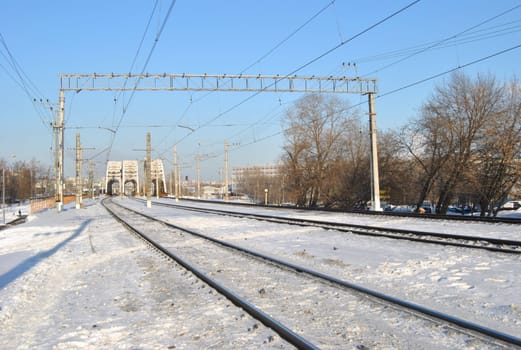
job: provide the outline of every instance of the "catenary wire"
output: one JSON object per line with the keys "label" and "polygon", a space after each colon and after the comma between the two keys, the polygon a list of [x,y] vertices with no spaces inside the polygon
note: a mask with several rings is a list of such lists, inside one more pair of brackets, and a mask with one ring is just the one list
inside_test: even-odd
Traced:
{"label": "catenary wire", "polygon": [[[466,42],[471,42],[482,39],[487,39],[496,35],[500,35],[496,29],[498,26],[494,26],[490,28],[480,30],[481,32],[488,31],[477,36],[474,30],[479,27],[511,12],[521,7],[520,4],[509,9],[491,17],[490,17],[483,21],[458,33],[447,38],[410,48],[404,50],[408,57],[403,58],[388,65],[363,76],[367,76],[382,70],[412,57],[416,55],[441,46],[443,43],[454,42],[453,39],[466,35],[464,34],[473,35],[465,39],[460,39]],[[507,34],[512,33],[510,32],[511,27],[501,30],[502,34]],[[401,50],[391,52],[394,54],[400,55]],[[510,22],[500,26],[501,26],[509,25],[516,22]],[[490,32],[491,29],[496,31]],[[353,60],[358,62],[360,60]]]}
{"label": "catenary wire", "polygon": [[505,49],[484,57],[475,60],[462,65],[458,65],[458,66],[437,74],[428,77],[415,82],[376,96],[378,98],[384,97],[389,95],[414,86],[450,73],[467,67],[487,60],[492,58],[512,51],[521,47],[521,43],[512,47]]}
{"label": "catenary wire", "polygon": [[43,125],[49,128],[52,117],[48,121],[43,114],[41,109],[39,109],[40,105],[36,104],[38,100],[34,96],[44,96],[41,92],[31,80],[17,61],[11,52],[8,46],[6,41],[0,32],[0,40],[4,49],[7,54],[7,57],[2,51],[1,53],[8,63],[11,68],[17,76],[19,80],[18,80],[10,74],[7,68],[3,66],[2,67],[6,72],[11,79],[16,82],[19,87],[23,90],[33,106]]}
{"label": "catenary wire", "polygon": [[[470,32],[463,36],[457,40],[450,40],[443,45],[437,46],[436,49],[449,47],[457,45],[465,44],[483,40],[487,40],[493,38],[518,32],[521,28],[520,24],[512,26],[513,24],[521,22],[521,20],[510,22]],[[438,41],[433,41],[416,45],[410,47],[393,50],[369,56],[353,59],[351,62],[362,63],[386,60],[404,56],[423,49],[427,46],[432,45]],[[499,29],[497,28],[508,26],[508,28]]]}
{"label": "catenary wire", "polygon": [[[394,12],[354,35],[338,44],[337,45],[297,68],[291,72],[270,84],[263,89],[266,89],[274,85],[279,81],[296,73],[335,51],[339,48],[359,37],[408,9],[422,0],[416,0]],[[193,133],[210,124],[224,115],[239,107],[252,99],[262,92],[261,90],[250,95],[241,101],[225,110],[203,124],[193,131],[182,137],[176,144],[180,143],[193,134]],[[166,151],[161,154],[162,156]]]}
{"label": "catenary wire", "polygon": [[[516,45],[516,46],[503,50],[497,52],[492,54],[453,68],[406,85],[388,92],[376,96],[376,98],[381,98],[396,93],[400,91],[450,73],[455,71],[478,63],[519,48],[521,45]],[[520,7],[521,7],[521,4],[490,18],[464,31],[450,37],[451,38],[455,38],[463,33],[467,33],[476,28]],[[243,148],[249,145],[261,142],[284,133],[284,129],[280,131],[272,134],[265,137],[253,140],[252,142],[238,145],[235,149]],[[363,104],[366,102],[362,102],[349,107],[353,108]],[[444,40],[435,42],[434,44],[447,41],[449,39],[442,39]],[[431,45],[427,48],[432,48],[437,45]],[[422,53],[425,49],[421,51]]]}
{"label": "catenary wire", "polygon": [[[144,31],[137,49],[129,69],[128,71],[130,75],[132,72],[136,63],[140,53],[144,42],[147,35],[153,18],[156,11],[159,0],[156,0],[148,20]],[[116,110],[116,105],[120,98],[123,93],[124,96],[124,91],[120,91],[114,98],[114,102],[115,102],[113,110],[113,121],[114,121]],[[126,78],[122,86],[126,87],[128,80]]]}
{"label": "catenary wire", "polygon": [[477,28],[496,19],[509,13],[521,7],[521,4],[520,4],[487,19],[458,33],[438,41],[418,51],[412,53],[403,58],[399,59],[384,66],[371,72],[364,75],[365,76],[369,76],[402,62],[436,47],[448,41],[456,38]]}
{"label": "catenary wire", "polygon": [[[332,0],[309,18],[285,37],[281,40],[264,54],[246,67],[241,70],[238,74],[243,74],[251,68],[258,64],[268,57],[279,48],[287,42],[299,32],[334,4],[336,0]],[[209,95],[213,93],[211,90],[193,101],[191,96],[190,102],[182,113],[178,120],[177,119],[176,125],[181,123],[184,118],[189,110],[194,104],[199,102],[205,98]],[[166,139],[170,136],[173,131],[172,129],[158,144],[160,145],[165,142]],[[169,152],[166,149],[162,154]]]}
{"label": "catenary wire", "polygon": [[[376,98],[380,98],[400,91],[408,88],[450,73],[477,63],[481,62],[510,51],[519,48],[521,45],[517,45],[508,49],[497,52],[493,54],[473,61],[434,75],[420,80],[393,90],[386,93],[377,95]],[[432,43],[426,48],[411,55],[407,56],[404,60],[413,56],[416,54],[423,52],[451,39],[455,38],[461,35],[469,32],[487,23],[519,8],[521,5],[517,5],[497,15],[491,17],[463,31],[448,38]],[[259,142],[263,141],[272,137],[278,136],[284,132],[284,130],[265,137],[236,147],[236,149]],[[349,107],[353,108],[363,104],[366,102],[362,102]],[[394,62],[397,63],[402,61],[402,60]],[[386,66],[385,68],[394,64]],[[384,69],[382,68],[377,71]]]}
{"label": "catenary wire", "polygon": [[[464,68],[484,61],[509,52],[519,48],[521,44],[494,53],[486,56],[458,66],[442,72],[403,86],[398,88],[376,96],[376,98],[381,98],[398,92],[414,86],[439,77]],[[261,138],[256,139],[249,143],[237,145],[234,149],[238,149],[257,143],[262,142],[268,139],[281,135],[285,131],[283,130],[279,131]],[[350,109],[361,105],[367,102],[363,102],[350,106]],[[222,155],[222,151],[220,154]]]}
{"label": "catenary wire", "polygon": [[[172,0],[166,15],[158,32],[155,38],[152,46],[149,52],[142,69],[140,76],[143,75],[148,65],[158,43],[162,33],[171,14],[174,6],[177,0]],[[120,126],[122,122],[135,93],[141,79],[141,78],[137,79],[133,88],[130,96],[127,102],[123,107],[122,113],[117,124],[115,128],[115,132],[112,138],[107,155],[107,161],[110,157],[111,151],[118,131]]]}
{"label": "catenary wire", "polygon": [[[428,77],[392,90],[382,94],[377,95],[375,98],[381,98],[401,91],[428,81],[453,72],[487,60],[503,54],[507,53],[516,49],[521,48],[521,44],[499,51],[489,55],[458,66],[437,74]],[[260,139],[258,139],[246,144],[242,144],[234,148],[239,149],[249,145],[264,141],[268,139],[282,134],[290,128],[286,128],[277,132]],[[352,109],[368,102],[361,102],[355,105],[351,105],[348,109]]]}

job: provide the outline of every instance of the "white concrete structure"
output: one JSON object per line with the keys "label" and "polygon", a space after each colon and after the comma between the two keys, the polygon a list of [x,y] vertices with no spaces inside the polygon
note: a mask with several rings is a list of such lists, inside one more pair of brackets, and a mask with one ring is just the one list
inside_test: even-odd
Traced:
{"label": "white concrete structure", "polygon": [[122,175],[122,190],[125,195],[131,196],[135,195],[139,193],[139,170],[138,161],[134,160],[123,160]]}
{"label": "white concrete structure", "polygon": [[[125,160],[123,161],[108,161],[106,171],[106,193],[110,195],[115,195],[124,194],[128,196],[138,195],[140,193],[139,166],[139,162],[136,160]],[[151,162],[151,179],[149,180],[152,186],[154,195],[158,196],[166,192],[166,183],[164,167],[162,159],[153,159]],[[155,191],[157,186],[160,191]]]}
{"label": "white concrete structure", "polygon": [[151,181],[153,185],[153,190],[154,188],[153,195],[158,196],[162,193],[166,193],[166,186],[165,173],[162,159],[153,159],[151,163]]}
{"label": "white concrete structure", "polygon": [[124,161],[111,161],[107,162],[106,177],[106,191],[108,195],[125,194],[131,196],[135,195],[139,193],[139,168],[138,161],[132,160],[126,160]]}
{"label": "white concrete structure", "polygon": [[119,194],[123,191],[121,190],[122,186],[122,161],[108,161],[107,164],[105,182],[106,180],[106,193],[110,195],[115,194]]}

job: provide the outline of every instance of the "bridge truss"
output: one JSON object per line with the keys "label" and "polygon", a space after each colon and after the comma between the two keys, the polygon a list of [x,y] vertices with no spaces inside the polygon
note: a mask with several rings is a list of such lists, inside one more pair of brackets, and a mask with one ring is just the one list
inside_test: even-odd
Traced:
{"label": "bridge truss", "polygon": [[354,77],[278,75],[210,74],[130,74],[101,74],[93,73],[91,74],[60,74],[59,107],[59,119],[54,125],[57,137],[57,145],[56,174],[58,193],[58,208],[60,212],[63,204],[63,179],[64,115],[64,93],[72,91],[77,93],[81,91],[212,91],[235,92],[275,92],[320,93],[344,93],[364,95],[368,95],[368,100],[371,147],[371,197],[373,210],[379,210],[380,206],[378,165],[376,137],[376,115],[374,107],[374,96],[377,91],[377,79]]}

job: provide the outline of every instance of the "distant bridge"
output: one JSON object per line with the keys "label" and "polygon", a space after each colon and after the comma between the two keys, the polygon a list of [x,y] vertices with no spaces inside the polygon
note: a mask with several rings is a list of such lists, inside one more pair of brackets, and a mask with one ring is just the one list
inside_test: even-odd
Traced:
{"label": "distant bridge", "polygon": [[[129,196],[133,196],[143,194],[140,188],[140,180],[139,162],[135,160],[126,160],[122,161],[107,161],[106,178],[105,182],[106,188],[106,193],[110,195],[118,195],[123,194]],[[166,193],[166,184],[164,168],[162,159],[155,159],[151,161],[151,179],[149,180],[151,184],[152,194],[156,196]]]}

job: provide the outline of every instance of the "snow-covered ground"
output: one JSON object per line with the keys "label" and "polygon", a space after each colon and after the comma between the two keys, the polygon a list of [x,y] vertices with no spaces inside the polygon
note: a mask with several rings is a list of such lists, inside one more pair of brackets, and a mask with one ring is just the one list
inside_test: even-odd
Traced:
{"label": "snow-covered ground", "polygon": [[20,214],[23,215],[27,215],[29,212],[29,204],[25,204],[7,205],[6,203],[5,207],[1,208],[0,211],[0,226],[4,226],[4,217],[5,219],[5,224],[8,224],[18,218]]}
{"label": "snow-covered ground", "polygon": [[[518,277],[521,272],[521,255],[504,254],[394,240],[353,235],[309,227],[282,226],[278,224],[246,219],[235,219],[228,217],[194,213],[183,211],[173,215],[171,209],[155,206],[153,211],[178,225],[198,229],[205,233],[269,254],[273,254],[320,271],[333,274],[345,280],[358,283],[398,297],[402,297],[419,304],[515,335],[521,334],[521,282]],[[325,220],[439,232],[456,233],[521,240],[521,224],[492,224],[476,222],[440,221],[407,218],[377,217],[365,215],[302,211],[282,211],[281,216],[298,216],[313,219]],[[238,210],[273,214],[274,210],[259,208],[237,207]],[[142,207],[140,202],[124,201],[126,206]],[[181,203],[193,207],[191,202]]]}
{"label": "snow-covered ground", "polygon": [[139,240],[131,235],[110,217],[99,204],[87,203],[85,209],[77,210],[68,205],[62,213],[50,210],[31,217],[28,223],[0,231],[0,349],[219,349],[223,348],[244,349],[274,348],[287,349],[287,345],[272,330],[268,329],[219,295],[213,293],[194,277],[173,264],[165,264],[164,258],[152,252]]}
{"label": "snow-covered ground", "polygon": [[[165,260],[127,232],[109,216],[97,201],[86,202],[85,209],[77,210],[70,206],[60,214],[51,209],[30,217],[28,223],[0,231],[0,349],[42,349],[123,349],[138,348],[149,349],[250,348],[287,348],[286,344],[275,334],[214,293],[174,264],[164,264]],[[521,335],[521,303],[520,290],[521,256],[512,255],[357,236],[314,228],[289,226],[182,211],[157,206],[147,209],[142,203],[122,199],[124,205],[137,207],[183,226],[189,226],[202,232],[306,265],[314,269],[334,274],[343,279],[373,288],[517,336]],[[305,217],[338,221],[446,232],[459,232],[513,239],[521,239],[521,225],[424,221],[422,220],[327,213],[300,212]]]}

